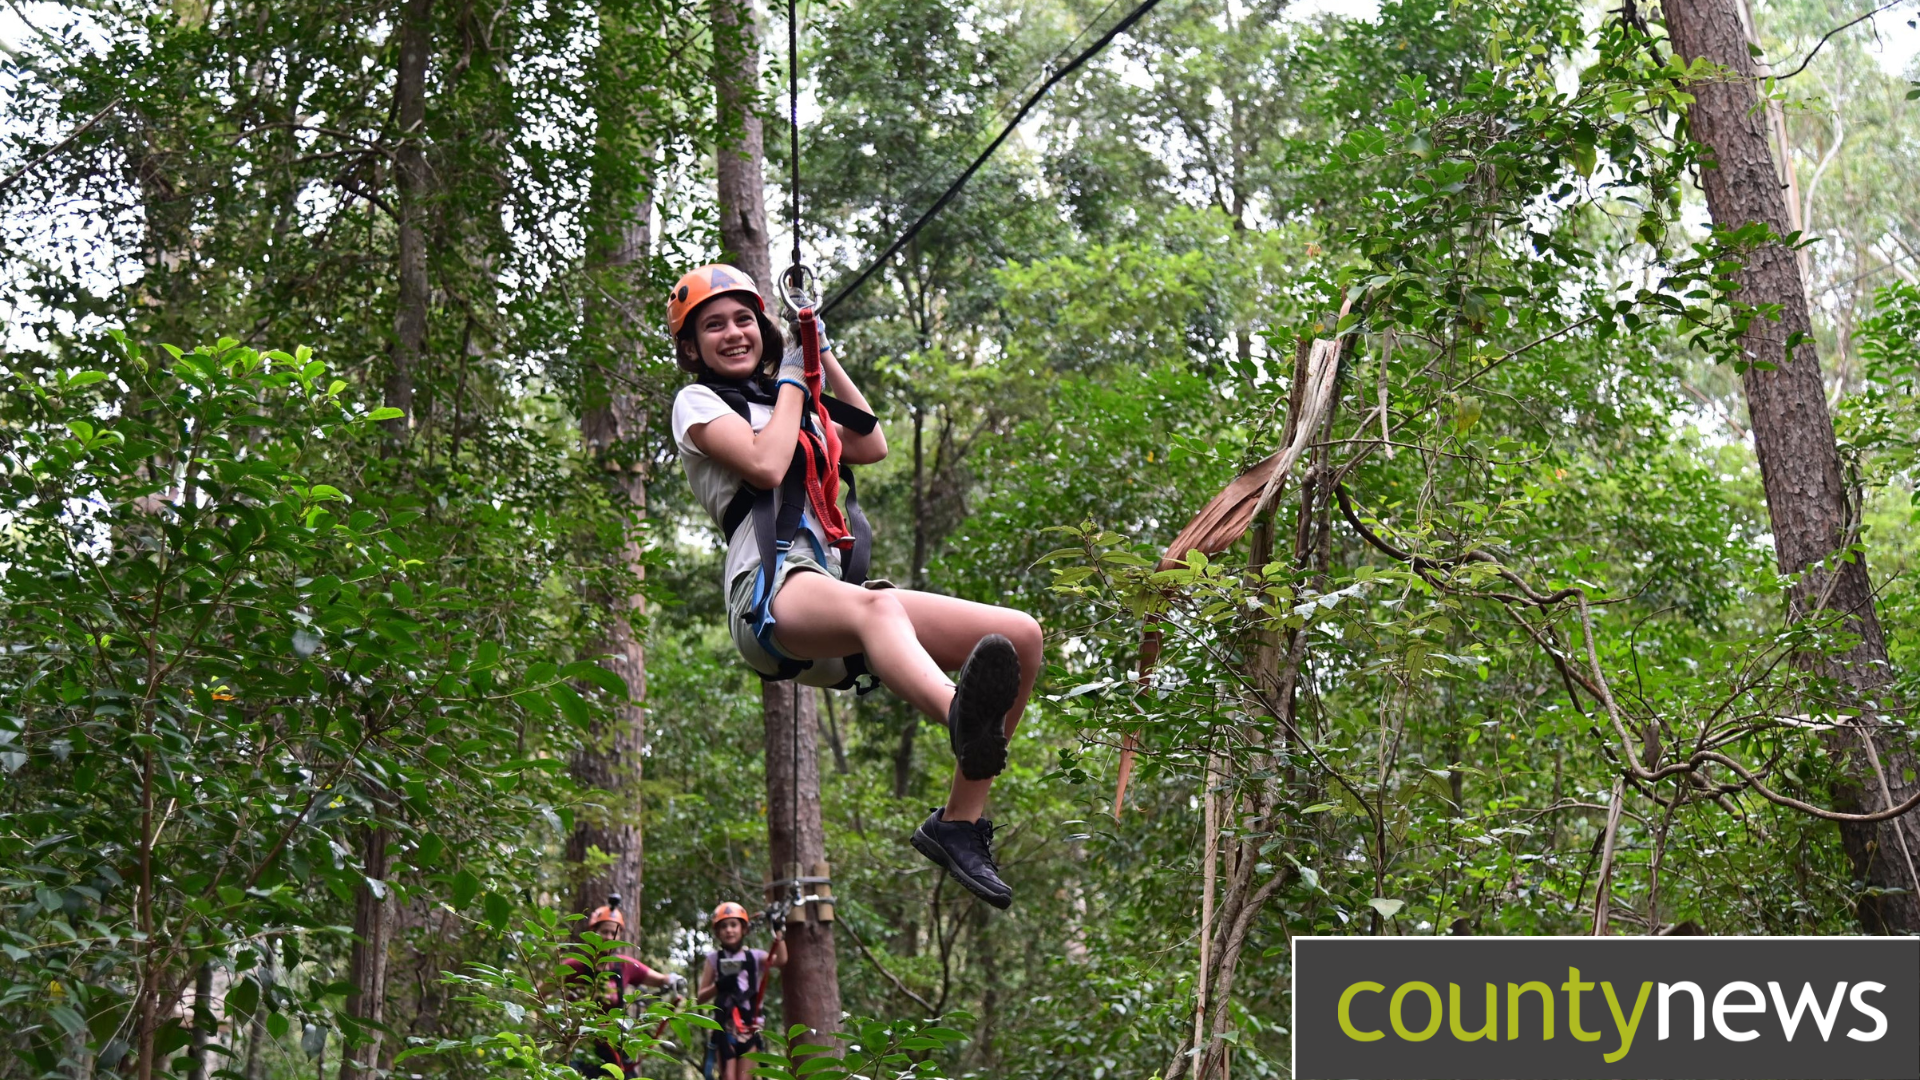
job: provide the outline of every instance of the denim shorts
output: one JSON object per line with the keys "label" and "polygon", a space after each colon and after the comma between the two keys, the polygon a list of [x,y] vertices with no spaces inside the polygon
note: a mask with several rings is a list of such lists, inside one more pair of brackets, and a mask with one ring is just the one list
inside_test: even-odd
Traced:
{"label": "denim shorts", "polygon": [[[751,617],[755,581],[759,572],[757,567],[736,576],[729,591],[729,630],[737,651],[756,672],[771,677],[778,673],[780,660],[769,653],[755,635]],[[779,564],[772,587],[774,597],[793,574],[807,572],[825,574],[836,580],[842,579],[838,560],[823,564],[806,545],[796,545]],[[816,659],[795,677],[795,682],[816,687],[835,687],[847,681],[848,673],[843,658]],[[864,588],[875,590],[894,588],[893,583],[883,579],[872,579],[862,584]],[[779,636],[776,624],[774,636]]]}

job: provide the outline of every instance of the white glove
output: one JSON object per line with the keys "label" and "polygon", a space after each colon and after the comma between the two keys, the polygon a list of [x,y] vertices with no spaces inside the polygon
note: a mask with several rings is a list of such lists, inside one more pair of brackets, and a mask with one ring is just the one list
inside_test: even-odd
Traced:
{"label": "white glove", "polygon": [[669,973],[667,987],[670,992],[679,995],[684,995],[688,986],[688,981],[683,975],[676,973]]}
{"label": "white glove", "polygon": [[804,386],[806,381],[804,355],[800,347],[796,346],[784,352],[778,371],[777,380],[792,380]]}

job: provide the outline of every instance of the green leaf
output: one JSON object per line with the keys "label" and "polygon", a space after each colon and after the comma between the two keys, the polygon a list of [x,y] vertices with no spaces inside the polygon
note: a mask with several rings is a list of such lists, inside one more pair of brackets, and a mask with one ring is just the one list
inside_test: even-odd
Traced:
{"label": "green leaf", "polygon": [[260,998],[260,985],[251,977],[237,980],[229,988],[224,998],[225,1012],[229,1017],[240,1018],[250,1017],[257,1008]]}
{"label": "green leaf", "polygon": [[624,701],[630,696],[627,682],[617,674],[598,663],[591,661],[575,661],[561,669],[560,674],[563,678],[591,683],[615,698]]}
{"label": "green leaf", "polygon": [[1404,900],[1375,897],[1369,900],[1368,905],[1378,912],[1382,917],[1391,918],[1399,912],[1405,905]]}
{"label": "green leaf", "polygon": [[65,1033],[70,1036],[79,1035],[87,1030],[86,1019],[76,1010],[67,1004],[55,1004],[48,1009],[48,1013]]}
{"label": "green leaf", "polygon": [[506,897],[496,892],[489,892],[486,896],[484,903],[486,921],[497,930],[505,930],[512,913],[513,905]]}
{"label": "green leaf", "polygon": [[589,710],[584,700],[572,687],[564,683],[556,683],[549,688],[550,695],[568,721],[578,727],[584,728],[588,725],[590,718]]}
{"label": "green leaf", "polygon": [[453,875],[451,903],[457,909],[462,909],[471,903],[480,890],[480,882],[477,876],[470,871],[463,868]]}
{"label": "green leaf", "polygon": [[1569,149],[1569,155],[1577,173],[1583,178],[1591,178],[1597,164],[1597,153],[1594,144],[1576,142]]}
{"label": "green leaf", "polygon": [[372,422],[377,422],[404,417],[406,412],[398,408],[382,406],[371,411],[362,419]]}

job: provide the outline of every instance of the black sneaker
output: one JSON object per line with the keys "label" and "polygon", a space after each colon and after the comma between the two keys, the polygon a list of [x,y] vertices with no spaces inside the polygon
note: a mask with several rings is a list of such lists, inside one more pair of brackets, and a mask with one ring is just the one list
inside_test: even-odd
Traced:
{"label": "black sneaker", "polygon": [[957,677],[955,694],[949,708],[947,720],[951,745],[963,776],[976,781],[995,778],[1006,766],[1008,743],[1005,732],[1005,718],[1018,693],[1021,674],[1019,655],[1010,641],[1003,635],[991,634],[980,639]]}
{"label": "black sneaker", "polygon": [[1012,890],[999,878],[991,849],[994,826],[985,818],[973,822],[941,821],[942,808],[935,808],[929,818],[916,829],[910,841],[917,850],[944,869],[966,889],[994,907],[1004,910],[1012,905]]}

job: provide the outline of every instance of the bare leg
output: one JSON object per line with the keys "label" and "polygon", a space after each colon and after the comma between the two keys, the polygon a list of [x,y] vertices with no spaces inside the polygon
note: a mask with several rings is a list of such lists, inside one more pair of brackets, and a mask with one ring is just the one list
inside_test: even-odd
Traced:
{"label": "bare leg", "polygon": [[[1042,662],[1042,632],[1037,622],[1023,612],[933,594],[899,589],[871,590],[842,583],[820,573],[791,575],[774,599],[775,636],[782,649],[799,658],[814,659],[865,652],[870,669],[889,689],[944,726],[954,686],[946,671],[959,670],[980,638],[996,632],[1010,638],[1021,660],[1021,686],[1004,724],[1011,738],[1037,677]],[[955,770],[943,819],[974,820],[983,814],[992,781],[968,781]]]}

